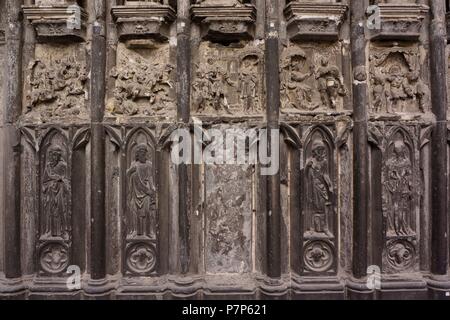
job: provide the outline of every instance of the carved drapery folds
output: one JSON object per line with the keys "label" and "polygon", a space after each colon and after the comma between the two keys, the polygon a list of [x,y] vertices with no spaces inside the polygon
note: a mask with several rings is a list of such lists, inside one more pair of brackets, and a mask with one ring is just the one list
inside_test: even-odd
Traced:
{"label": "carved drapery folds", "polygon": [[261,75],[264,67],[264,63],[262,51],[259,47],[253,48],[250,44],[244,47],[241,45],[226,47],[216,44],[202,43],[200,49],[201,57],[207,59],[197,64],[192,83],[192,98],[193,112],[200,115],[218,115],[232,117],[261,114],[264,100],[264,84]]}
{"label": "carved drapery folds", "polygon": [[[396,273],[416,271],[418,267],[420,246],[419,237],[419,220],[427,224],[426,213],[419,211],[426,207],[424,189],[420,187],[427,182],[420,176],[421,170],[429,171],[423,167],[427,162],[420,154],[423,146],[418,147],[419,135],[420,126],[389,126],[379,123],[370,125],[370,141],[381,150],[382,158],[382,164],[372,163],[374,172],[376,166],[380,166],[381,181],[382,185],[381,195],[374,194],[373,198],[376,203],[376,198],[381,197],[382,221],[383,230],[377,230],[383,233],[383,247],[382,251],[383,273]],[[373,177],[374,182],[377,177]]]}
{"label": "carved drapery folds", "polygon": [[23,10],[25,17],[33,26],[36,32],[37,40],[41,42],[59,42],[84,41],[86,33],[87,12],[75,1],[68,0],[66,1],[60,1],[56,4],[55,1],[37,1],[35,6],[24,6]]}
{"label": "carved drapery folds", "polygon": [[122,234],[116,234],[123,250],[122,259],[122,273],[128,276],[152,276],[158,274],[159,256],[159,211],[158,192],[156,142],[152,133],[148,128],[138,126],[127,130],[122,130],[112,126],[107,126],[106,131],[112,144],[120,153],[111,152],[108,156],[108,166],[107,170],[113,180],[109,189],[111,193],[117,195],[110,198],[110,210],[119,210]]}
{"label": "carved drapery folds", "polygon": [[347,4],[339,3],[335,1],[306,1],[298,0],[296,1],[290,1],[285,8],[284,12],[287,22],[287,29],[288,35],[291,41],[304,40],[318,40],[333,41],[339,39],[340,28],[345,17],[348,8]]}
{"label": "carved drapery folds", "polygon": [[130,135],[127,142],[127,166],[125,182],[126,186],[125,231],[125,272],[137,275],[150,275],[156,273],[157,259],[157,235],[158,223],[157,206],[155,149],[154,142],[150,134],[143,130],[138,130]]}
{"label": "carved drapery folds", "polygon": [[338,219],[337,215],[336,192],[337,188],[335,179],[336,175],[336,162],[335,149],[332,135],[327,128],[319,126],[310,129],[306,134],[306,138],[304,143],[303,192],[303,252],[302,271],[306,274],[335,273],[337,265],[336,246],[338,236],[336,227]]}
{"label": "carved drapery folds", "polygon": [[401,47],[394,46],[390,47],[374,47],[370,56],[371,111],[374,113],[421,113],[430,112],[430,91],[428,86],[422,77],[420,67],[422,61],[417,47]]}
{"label": "carved drapery folds", "polygon": [[[25,183],[24,194],[25,198],[33,197],[37,200],[37,217],[29,216],[34,207],[30,201],[24,207],[24,215],[36,223],[36,239],[35,243],[36,253],[35,267],[39,276],[54,276],[63,277],[68,266],[74,261],[73,253],[73,229],[79,229],[73,226],[73,222],[82,223],[85,203],[73,203],[73,192],[78,192],[84,192],[83,181],[84,173],[79,173],[75,191],[73,189],[72,169],[83,167],[82,163],[73,164],[73,157],[77,152],[77,159],[82,160],[81,154],[84,154],[84,149],[90,138],[89,130],[83,127],[79,128],[67,129],[58,127],[40,128],[33,128],[23,127],[21,131],[25,140],[31,148],[33,155],[27,154],[26,159],[31,156],[36,158],[36,185],[31,177],[26,177],[29,181]],[[78,218],[73,220],[74,214]],[[37,191],[37,196],[33,193]]]}
{"label": "carved drapery folds", "polygon": [[428,6],[421,4],[417,4],[415,0],[395,0],[391,1],[387,0],[381,0],[376,3],[377,7],[376,9],[368,11],[369,18],[371,25],[369,29],[370,35],[373,40],[408,40],[415,41],[419,39],[422,25],[424,19],[427,15],[429,10]]}
{"label": "carved drapery folds", "polygon": [[282,56],[281,67],[281,108],[283,113],[292,113],[306,111],[329,111],[334,110],[341,111],[343,108],[343,98],[348,94],[340,68],[339,63],[335,57],[339,47],[333,46],[325,46],[319,51],[311,46],[305,45],[301,46],[292,44],[285,50]]}
{"label": "carved drapery folds", "polygon": [[203,38],[214,41],[235,41],[243,39],[252,39],[254,36],[254,24],[256,20],[256,8],[251,0],[194,0],[191,9],[192,19],[201,24]]}
{"label": "carved drapery folds", "polygon": [[173,7],[171,6],[165,1],[153,0],[155,1],[126,1],[125,5],[112,7],[112,14],[117,24],[118,32],[120,40],[141,39],[154,39],[159,41],[163,41],[169,39],[170,25],[176,18],[176,13]]}

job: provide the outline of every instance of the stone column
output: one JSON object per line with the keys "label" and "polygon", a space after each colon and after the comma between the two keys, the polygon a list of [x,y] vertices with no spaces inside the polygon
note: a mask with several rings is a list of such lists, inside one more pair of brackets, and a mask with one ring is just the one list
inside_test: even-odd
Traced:
{"label": "stone column", "polygon": [[105,2],[100,0],[93,1],[93,5],[90,20],[92,24],[91,66],[90,89],[91,115],[91,201],[90,215],[91,237],[90,260],[90,282],[87,289],[88,293],[104,293],[106,290],[105,283],[106,285],[106,251],[105,236],[106,230],[105,217],[105,130],[102,123],[104,114],[106,78],[105,74],[106,66],[106,21],[105,23],[106,11]]}
{"label": "stone column", "polygon": [[[279,129],[280,89],[279,62],[279,17],[278,13],[279,7],[278,1],[266,1],[266,28],[265,47],[266,101],[267,113],[268,143],[269,153],[272,150],[271,143],[275,143],[270,138],[271,136],[270,131]],[[267,201],[267,265],[267,275],[272,278],[279,278],[281,275],[281,263],[280,224],[281,215],[280,204],[280,178],[279,171],[275,174],[267,177],[268,186]]]}
{"label": "stone column", "polygon": [[[353,171],[353,276],[358,280],[365,277],[367,269],[367,243],[368,225],[367,220],[369,212],[368,207],[368,161],[367,138],[367,94],[366,47],[365,24],[366,23],[365,10],[367,6],[367,1],[350,1],[351,27],[351,48],[353,79],[353,114],[354,126],[353,131],[354,147],[353,152],[354,158]],[[355,291],[364,290],[365,287],[356,286]]]}
{"label": "stone column", "polygon": [[[189,123],[190,113],[190,95],[191,73],[190,20],[190,1],[178,0],[177,5],[177,76],[177,120],[181,125]],[[188,168],[186,164],[180,164],[178,167],[178,180],[179,202],[178,218],[179,230],[179,251],[180,270],[182,274],[188,273],[190,264],[189,249],[189,194],[188,190],[189,182]]]}
{"label": "stone column", "polygon": [[[20,283],[21,272],[20,215],[20,135],[15,125],[22,110],[22,34],[21,9],[22,1],[12,0],[6,1],[7,22],[6,25],[6,57],[5,61],[6,75],[6,87],[3,104],[6,108],[3,110],[4,118],[4,138],[3,142],[4,180],[4,202],[4,242],[3,240],[5,258],[4,267],[4,272],[9,288],[5,288],[11,294],[21,290]],[[2,286],[0,286],[0,293],[2,290]]]}
{"label": "stone column", "polygon": [[432,244],[431,261],[431,272],[436,283],[432,283],[434,298],[442,297],[446,296],[444,290],[450,289],[450,284],[447,277],[449,248],[448,243],[448,210],[447,175],[447,98],[446,75],[445,70],[447,56],[446,51],[446,31],[445,16],[446,8],[444,0],[434,0],[430,2],[431,11],[430,42],[430,71],[432,111],[436,118],[436,123],[432,134],[431,179],[431,200],[432,204],[431,213]]}

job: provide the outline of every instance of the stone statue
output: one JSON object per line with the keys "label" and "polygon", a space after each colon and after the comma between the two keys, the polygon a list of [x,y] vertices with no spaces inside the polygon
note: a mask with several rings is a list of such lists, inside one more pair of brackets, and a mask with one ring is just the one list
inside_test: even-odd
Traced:
{"label": "stone statue", "polygon": [[48,148],[46,162],[43,176],[42,189],[44,221],[43,230],[43,234],[54,237],[63,237],[68,228],[68,201],[70,186],[67,177],[67,164],[63,157],[63,150],[58,146],[55,145]]}
{"label": "stone statue", "polygon": [[400,102],[408,99],[414,97],[412,88],[409,83],[406,73],[402,71],[401,66],[396,64],[390,67],[388,75],[386,79],[388,87],[387,90],[387,108],[388,112],[392,112],[395,109],[397,109],[398,105],[401,105],[401,112],[405,111],[403,106]]}
{"label": "stone statue", "polygon": [[388,210],[388,234],[401,235],[408,235],[412,233],[411,229],[408,222],[409,215],[411,214],[412,186],[412,165],[409,156],[408,148],[405,144],[402,138],[398,138],[393,144],[393,149],[390,157],[387,161],[387,176],[386,187],[389,193],[387,202]]}
{"label": "stone statue", "polygon": [[326,108],[336,109],[337,101],[338,96],[346,96],[346,91],[344,85],[341,79],[341,74],[339,70],[336,66],[330,66],[328,60],[324,57],[320,57],[320,66],[317,70],[316,74],[316,78],[318,82],[318,88],[320,95],[322,103]]}
{"label": "stone statue", "polygon": [[282,92],[283,90],[287,101],[286,107],[291,107],[302,110],[313,110],[318,108],[318,104],[313,104],[313,88],[306,83],[307,79],[313,76],[314,72],[314,67],[311,65],[308,72],[303,72],[306,62],[306,56],[298,54],[293,56],[289,59],[289,63],[284,67],[288,69],[286,76],[288,77],[283,81],[282,88]]}
{"label": "stone statue", "polygon": [[145,144],[139,144],[136,148],[135,159],[127,171],[128,193],[128,236],[146,236],[155,237],[156,217],[156,191],[153,174],[153,167],[152,163],[149,159],[149,147]]}
{"label": "stone statue", "polygon": [[332,235],[329,228],[329,216],[333,209],[332,206],[333,186],[329,174],[327,149],[322,136],[317,133],[312,137],[311,156],[306,160],[305,170],[307,197],[306,195],[309,217],[311,218],[309,231],[315,233],[323,233],[329,236]]}

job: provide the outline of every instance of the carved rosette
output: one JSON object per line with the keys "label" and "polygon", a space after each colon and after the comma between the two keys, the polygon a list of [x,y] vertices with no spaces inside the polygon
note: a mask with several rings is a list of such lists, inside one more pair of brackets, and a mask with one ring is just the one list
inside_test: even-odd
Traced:
{"label": "carved rosette", "polygon": [[306,271],[315,272],[325,272],[329,270],[332,266],[334,261],[334,255],[332,245],[325,241],[318,240],[309,242],[305,245],[303,257]]}
{"label": "carved rosette", "polygon": [[289,38],[293,41],[298,40],[324,40],[328,41],[333,40],[338,40],[339,36],[340,27],[345,17],[348,7],[347,5],[339,3],[326,3],[304,2],[292,1],[285,8],[284,13],[287,20],[287,30]]}
{"label": "carved rosette", "polygon": [[140,39],[154,39],[160,41],[165,41],[169,38],[170,24],[176,19],[176,12],[171,6],[157,3],[151,3],[144,5],[136,5],[116,6],[112,8],[112,14],[117,24],[119,37],[121,40]]}
{"label": "carved rosette", "polygon": [[60,274],[64,272],[69,264],[69,248],[67,244],[62,241],[55,241],[53,242],[44,243],[41,247],[39,253],[39,259],[41,270],[46,273],[51,275],[56,274]]}
{"label": "carved rosette", "polygon": [[127,245],[125,261],[125,264],[128,272],[134,275],[144,276],[153,274],[156,270],[156,265],[157,261],[156,252],[154,245],[150,243],[137,241],[131,243]]}
{"label": "carved rosette", "polygon": [[406,40],[415,41],[419,39],[420,33],[424,18],[426,17],[429,10],[428,6],[421,4],[387,4],[383,3],[376,6],[379,11],[370,14],[371,15],[379,15],[379,23],[377,23],[377,17],[375,16],[372,20],[373,26],[369,28],[371,37],[374,40]]}
{"label": "carved rosette", "polygon": [[87,14],[84,9],[76,5],[59,5],[57,6],[23,6],[23,12],[25,17],[32,25],[36,32],[38,42],[70,42],[85,41]]}
{"label": "carved rosette", "polygon": [[193,21],[200,23],[202,28],[202,34],[203,38],[213,41],[220,41],[224,40],[231,41],[235,41],[245,39],[252,39],[254,36],[254,24],[256,20],[256,7],[251,4],[221,5],[196,4],[191,6],[191,13]]}

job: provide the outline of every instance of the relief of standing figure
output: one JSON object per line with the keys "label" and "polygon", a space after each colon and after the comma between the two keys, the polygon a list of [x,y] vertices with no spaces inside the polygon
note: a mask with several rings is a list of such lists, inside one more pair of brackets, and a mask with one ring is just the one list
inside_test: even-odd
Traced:
{"label": "relief of standing figure", "polygon": [[330,66],[328,60],[324,57],[320,57],[320,66],[317,70],[316,74],[316,78],[318,82],[318,88],[323,105],[328,108],[336,109],[337,101],[338,96],[346,96],[346,91],[344,85],[341,79],[341,75],[339,69],[335,66]]}
{"label": "relief of standing figure", "polygon": [[389,193],[387,203],[389,212],[388,217],[388,233],[398,235],[408,235],[412,232],[408,222],[408,218],[411,212],[412,188],[412,165],[408,155],[408,149],[403,140],[398,139],[394,142],[392,155],[387,162],[387,169],[388,173],[386,187]]}
{"label": "relief of standing figure", "polygon": [[69,186],[69,181],[67,178],[67,164],[63,157],[63,150],[58,146],[52,146],[48,148],[47,159],[43,177],[43,208],[45,219],[44,218],[43,234],[54,237],[63,237],[68,230],[68,200],[70,187]]}
{"label": "relief of standing figure", "polygon": [[153,167],[148,155],[149,149],[147,145],[142,143],[136,147],[135,159],[127,171],[128,191],[128,236],[146,236],[155,237],[156,217],[156,190],[153,175]]}
{"label": "relief of standing figure", "polygon": [[331,237],[332,235],[329,229],[329,216],[333,210],[332,204],[333,190],[332,182],[330,178],[328,170],[327,148],[320,134],[315,134],[312,141],[311,151],[311,155],[307,160],[305,168],[306,184],[306,196],[309,216],[310,218],[308,231],[315,233],[324,234]]}

